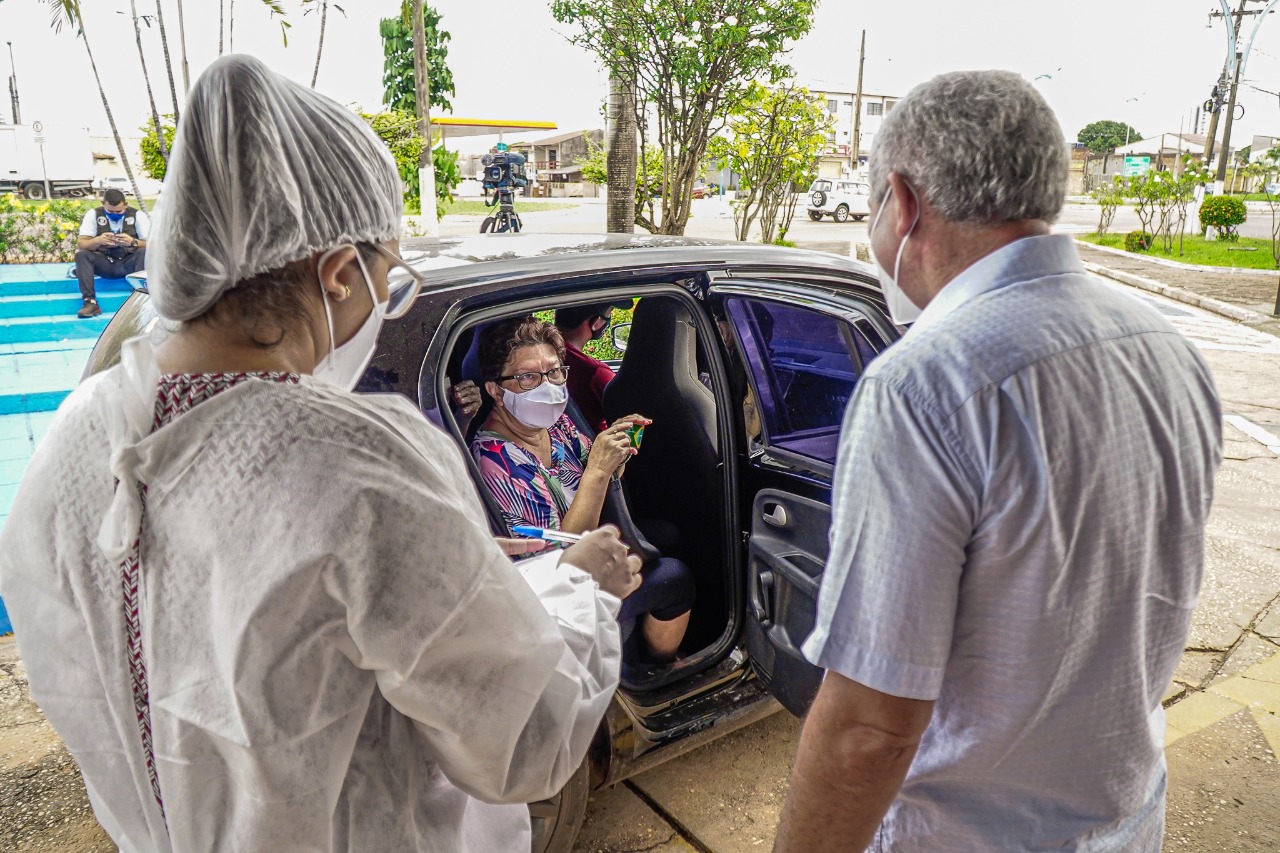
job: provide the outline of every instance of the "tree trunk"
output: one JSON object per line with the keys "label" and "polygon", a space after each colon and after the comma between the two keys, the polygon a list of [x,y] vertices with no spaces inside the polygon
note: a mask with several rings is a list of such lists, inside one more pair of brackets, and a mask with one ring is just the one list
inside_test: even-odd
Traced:
{"label": "tree trunk", "polygon": [[157,140],[162,158],[167,166],[169,158],[169,152],[148,72],[141,34],[140,23],[136,7],[136,0],[130,0],[131,13],[135,36],[154,128],[157,135]]}
{"label": "tree trunk", "polygon": [[127,152],[121,137],[108,101],[82,19],[79,22],[81,37],[84,43],[106,115],[113,134],[122,165],[131,184],[139,210],[146,212],[146,206],[128,157]]}
{"label": "tree trunk", "polygon": [[219,0],[219,31],[218,54],[221,57],[224,53],[225,16],[225,6],[226,0]]}
{"label": "tree trunk", "polygon": [[630,76],[616,72],[610,77],[609,130],[607,158],[607,232],[612,233],[634,233],[636,218],[637,141],[634,90]]}
{"label": "tree trunk", "polygon": [[321,0],[320,29],[315,65],[311,82],[311,88],[315,88],[318,77],[324,43],[325,32],[327,20],[327,12],[328,0]]}
{"label": "tree trunk", "polygon": [[[179,21],[179,29],[180,45],[182,68],[182,75],[184,83],[184,95],[188,94],[190,85],[185,36],[185,28],[183,0],[177,0],[177,4]],[[175,97],[175,123],[178,117],[177,103]],[[164,1],[158,0],[158,3]]]}
{"label": "tree trunk", "polygon": [[227,31],[228,29],[227,49],[229,53],[234,53],[234,6],[235,0],[229,0],[227,19]]}
{"label": "tree trunk", "polygon": [[[166,30],[162,13],[163,0],[156,0],[157,23],[162,44],[165,66],[172,97],[174,119],[176,124],[179,116],[179,105]],[[161,133],[161,149],[167,163],[168,158],[167,145]],[[179,2],[180,16],[181,14],[181,3]],[[153,113],[156,112],[153,101]],[[135,13],[135,29],[137,26]],[[185,64],[185,50],[184,52],[184,66]]]}
{"label": "tree trunk", "polygon": [[427,66],[426,41],[422,0],[411,0],[412,32],[414,47],[415,93],[418,122],[418,131],[424,142],[419,158],[419,185],[420,219],[428,237],[439,237],[439,228],[435,195],[434,164],[429,112],[430,96],[429,70]]}

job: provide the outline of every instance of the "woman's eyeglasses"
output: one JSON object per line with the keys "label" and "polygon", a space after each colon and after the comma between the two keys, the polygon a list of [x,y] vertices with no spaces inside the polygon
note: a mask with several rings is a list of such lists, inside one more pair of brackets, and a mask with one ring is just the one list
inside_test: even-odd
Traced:
{"label": "woman's eyeglasses", "polygon": [[497,377],[498,381],[515,380],[522,390],[531,390],[541,385],[544,379],[555,385],[562,385],[566,383],[570,368],[566,366],[561,366],[542,372],[527,372]]}
{"label": "woman's eyeglasses", "polygon": [[391,264],[387,274],[389,297],[385,315],[385,319],[397,319],[407,313],[425,283],[425,277],[411,266],[408,262],[380,244],[374,243],[375,248],[388,259]]}

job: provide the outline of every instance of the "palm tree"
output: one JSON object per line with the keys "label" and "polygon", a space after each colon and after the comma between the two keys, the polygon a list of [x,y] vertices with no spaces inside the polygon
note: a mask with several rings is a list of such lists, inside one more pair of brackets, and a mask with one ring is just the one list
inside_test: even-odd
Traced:
{"label": "palm tree", "polygon": [[139,209],[145,211],[145,204],[130,163],[121,137],[108,101],[85,28],[81,12],[80,0],[46,0],[51,16],[51,24],[55,32],[60,32],[65,23],[75,27],[86,49],[108,121],[110,125],[122,165],[130,182]]}
{"label": "palm tree", "polygon": [[[634,233],[636,208],[637,150],[637,137],[635,96],[632,76],[623,69],[621,60],[619,66],[611,70],[609,85],[607,154],[607,232],[612,233]],[[615,0],[615,4],[621,8],[622,0]]]}
{"label": "palm tree", "polygon": [[[320,30],[315,65],[311,82],[311,88],[315,88],[318,76],[323,48],[327,20],[328,0],[304,0],[304,3],[313,7],[317,1],[320,5]],[[341,11],[341,7],[334,6]]]}
{"label": "palm tree", "polygon": [[[169,152],[151,84],[144,51],[141,33],[140,19],[137,10],[136,0],[130,0],[131,12],[136,41],[143,73],[143,76],[158,144],[162,158],[167,166]],[[174,95],[176,105],[176,91]],[[172,83],[172,74],[169,79]]]}
{"label": "palm tree", "polygon": [[[166,70],[172,98],[174,119],[176,124],[179,117],[179,104],[167,37],[167,33],[163,17],[163,0],[156,0],[156,18],[161,40]],[[186,70],[185,40],[183,37],[183,57],[184,87]],[[180,31],[181,29],[181,4],[179,0]],[[163,153],[166,144],[161,140],[161,147]],[[153,115],[156,111],[153,102]],[[167,163],[167,153],[165,157]]]}
{"label": "palm tree", "polygon": [[[183,0],[177,0],[180,45],[182,66],[182,75],[184,83],[184,96],[189,92],[190,84],[186,47],[184,13]],[[176,99],[175,100],[175,123],[178,117]],[[166,46],[166,61],[168,61],[167,48]],[[163,0],[157,0],[158,3]]]}

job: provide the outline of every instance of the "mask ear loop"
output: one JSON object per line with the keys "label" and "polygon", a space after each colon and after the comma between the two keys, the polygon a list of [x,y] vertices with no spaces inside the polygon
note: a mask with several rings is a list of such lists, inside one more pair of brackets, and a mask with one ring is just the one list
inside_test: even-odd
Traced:
{"label": "mask ear loop", "polygon": [[920,216],[920,208],[917,194],[910,184],[905,184],[916,202],[916,213],[907,235],[903,238],[895,258],[894,272],[893,277],[899,288],[901,288],[900,279],[900,265],[901,259],[908,241],[918,223]]}
{"label": "mask ear loop", "polygon": [[[321,280],[321,268],[326,260],[334,253],[352,244],[344,244],[326,251],[317,262],[317,278],[321,291],[322,303],[326,316],[329,338],[329,353],[327,359],[329,369],[333,369],[333,362],[335,355],[335,332],[333,319],[327,296]],[[357,259],[359,259],[359,254],[357,249]]]}

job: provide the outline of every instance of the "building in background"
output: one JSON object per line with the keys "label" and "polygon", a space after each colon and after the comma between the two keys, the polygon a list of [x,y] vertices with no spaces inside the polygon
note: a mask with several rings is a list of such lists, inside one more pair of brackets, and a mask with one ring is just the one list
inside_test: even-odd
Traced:
{"label": "building in background", "polygon": [[[834,179],[851,174],[853,137],[855,121],[856,92],[851,89],[828,86],[820,81],[805,84],[812,94],[825,100],[827,113],[833,118],[833,125],[828,134],[828,144],[818,163],[817,176]],[[859,135],[857,169],[858,173],[865,173],[867,157],[885,116],[902,97],[863,91],[861,102],[861,120],[858,124]]]}
{"label": "building in background", "polygon": [[604,131],[597,129],[568,132],[529,142],[512,143],[511,150],[522,154],[528,159],[527,169],[535,184],[534,195],[550,197],[600,197],[602,190],[600,186],[583,180],[581,165],[588,157],[592,148],[604,146]]}

